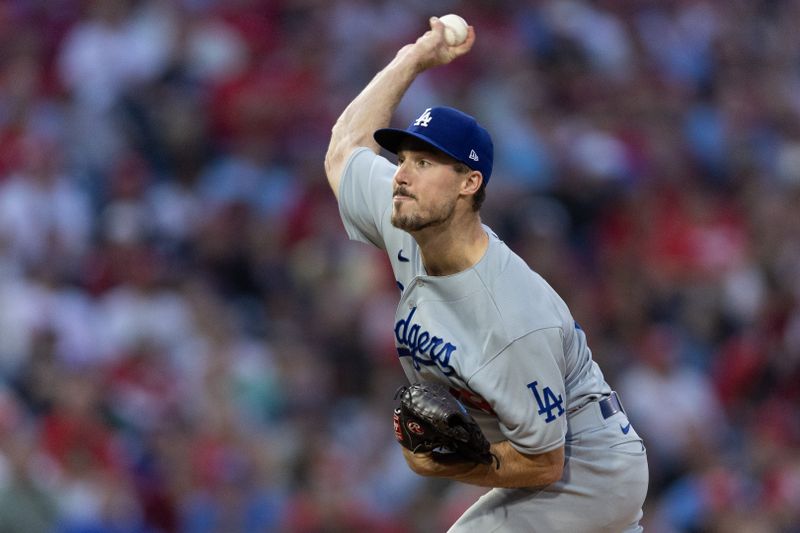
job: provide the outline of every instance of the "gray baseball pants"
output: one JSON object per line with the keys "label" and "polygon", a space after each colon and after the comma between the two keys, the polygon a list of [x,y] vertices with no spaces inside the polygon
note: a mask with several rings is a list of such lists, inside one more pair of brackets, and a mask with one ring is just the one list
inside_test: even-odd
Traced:
{"label": "gray baseball pants", "polygon": [[618,412],[604,419],[597,402],[592,402],[568,416],[568,432],[565,445],[565,465],[562,480],[543,488],[523,489],[492,489],[479,499],[457,520],[447,533],[489,533],[493,532],[514,533],[606,533],[641,532],[642,506],[646,496],[649,477],[645,447],[641,439],[630,425],[625,412]]}

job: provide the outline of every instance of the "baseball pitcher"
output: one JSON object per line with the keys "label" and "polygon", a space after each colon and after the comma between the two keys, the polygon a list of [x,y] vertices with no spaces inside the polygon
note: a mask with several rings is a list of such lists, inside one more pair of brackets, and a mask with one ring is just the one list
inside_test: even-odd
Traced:
{"label": "baseball pitcher", "polygon": [[[493,146],[489,133],[470,116],[450,107],[430,105],[405,130],[387,127],[403,95],[419,73],[467,54],[475,42],[475,31],[470,25],[465,43],[448,46],[441,21],[433,17],[428,30],[412,44],[406,45],[346,108],[334,126],[324,166],[349,237],[379,247],[388,253],[400,292],[393,331],[399,360],[412,386],[406,393],[403,408],[395,411],[395,432],[410,468],[420,475],[441,477],[492,488],[465,512],[449,530],[453,532],[642,532],[639,523],[649,480],[645,447],[628,420],[618,395],[610,388],[592,357],[585,335],[555,291],[480,220],[480,208],[492,174]],[[415,435],[438,425],[445,429],[464,424],[461,435],[474,435],[469,424],[474,422],[488,442],[481,452],[459,456],[425,446],[425,438],[409,444]],[[426,410],[427,423],[401,418],[435,392],[435,406]],[[396,164],[378,155],[381,147],[396,155]],[[450,411],[443,424],[437,417],[440,410]]]}

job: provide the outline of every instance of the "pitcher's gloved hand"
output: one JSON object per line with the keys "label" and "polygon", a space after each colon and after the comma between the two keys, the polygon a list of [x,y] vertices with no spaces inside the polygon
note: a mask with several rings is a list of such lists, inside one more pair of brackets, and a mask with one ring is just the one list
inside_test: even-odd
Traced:
{"label": "pitcher's gloved hand", "polygon": [[460,401],[453,396],[445,385],[433,382],[411,384],[398,390],[399,405],[394,411],[394,425],[395,435],[399,443],[414,453],[431,452],[436,461],[445,463],[466,462],[489,464],[493,462],[494,457],[490,452],[490,444],[478,425]]}

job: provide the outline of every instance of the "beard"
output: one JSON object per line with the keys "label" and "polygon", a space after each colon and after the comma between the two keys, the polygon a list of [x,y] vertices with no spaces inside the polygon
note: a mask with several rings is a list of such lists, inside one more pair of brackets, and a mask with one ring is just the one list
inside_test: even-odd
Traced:
{"label": "beard", "polygon": [[[399,212],[398,208],[393,207],[391,218],[391,222],[394,227],[409,232],[417,232],[432,227],[442,225],[451,220],[455,211],[456,201],[457,200],[453,199],[440,205],[435,211],[424,214],[417,212],[406,213],[404,214]],[[410,206],[403,206],[408,210]]]}

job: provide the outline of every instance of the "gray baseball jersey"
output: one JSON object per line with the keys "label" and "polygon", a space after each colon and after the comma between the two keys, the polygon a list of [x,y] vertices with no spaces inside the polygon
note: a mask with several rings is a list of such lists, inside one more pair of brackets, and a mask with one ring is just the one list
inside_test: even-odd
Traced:
{"label": "gray baseball jersey", "polygon": [[350,239],[372,244],[388,252],[401,295],[395,318],[394,337],[401,363],[410,382],[429,380],[445,381],[468,408],[490,441],[508,440],[520,452],[532,454],[553,450],[564,444],[568,428],[566,414],[611,391],[599,368],[593,360],[584,333],[575,322],[566,305],[551,287],[486,226],[490,244],[483,258],[471,268],[450,276],[427,276],[416,242],[409,233],[393,227],[390,221],[392,178],[397,167],[364,147],[351,154],[340,184],[339,203],[342,219]]}

